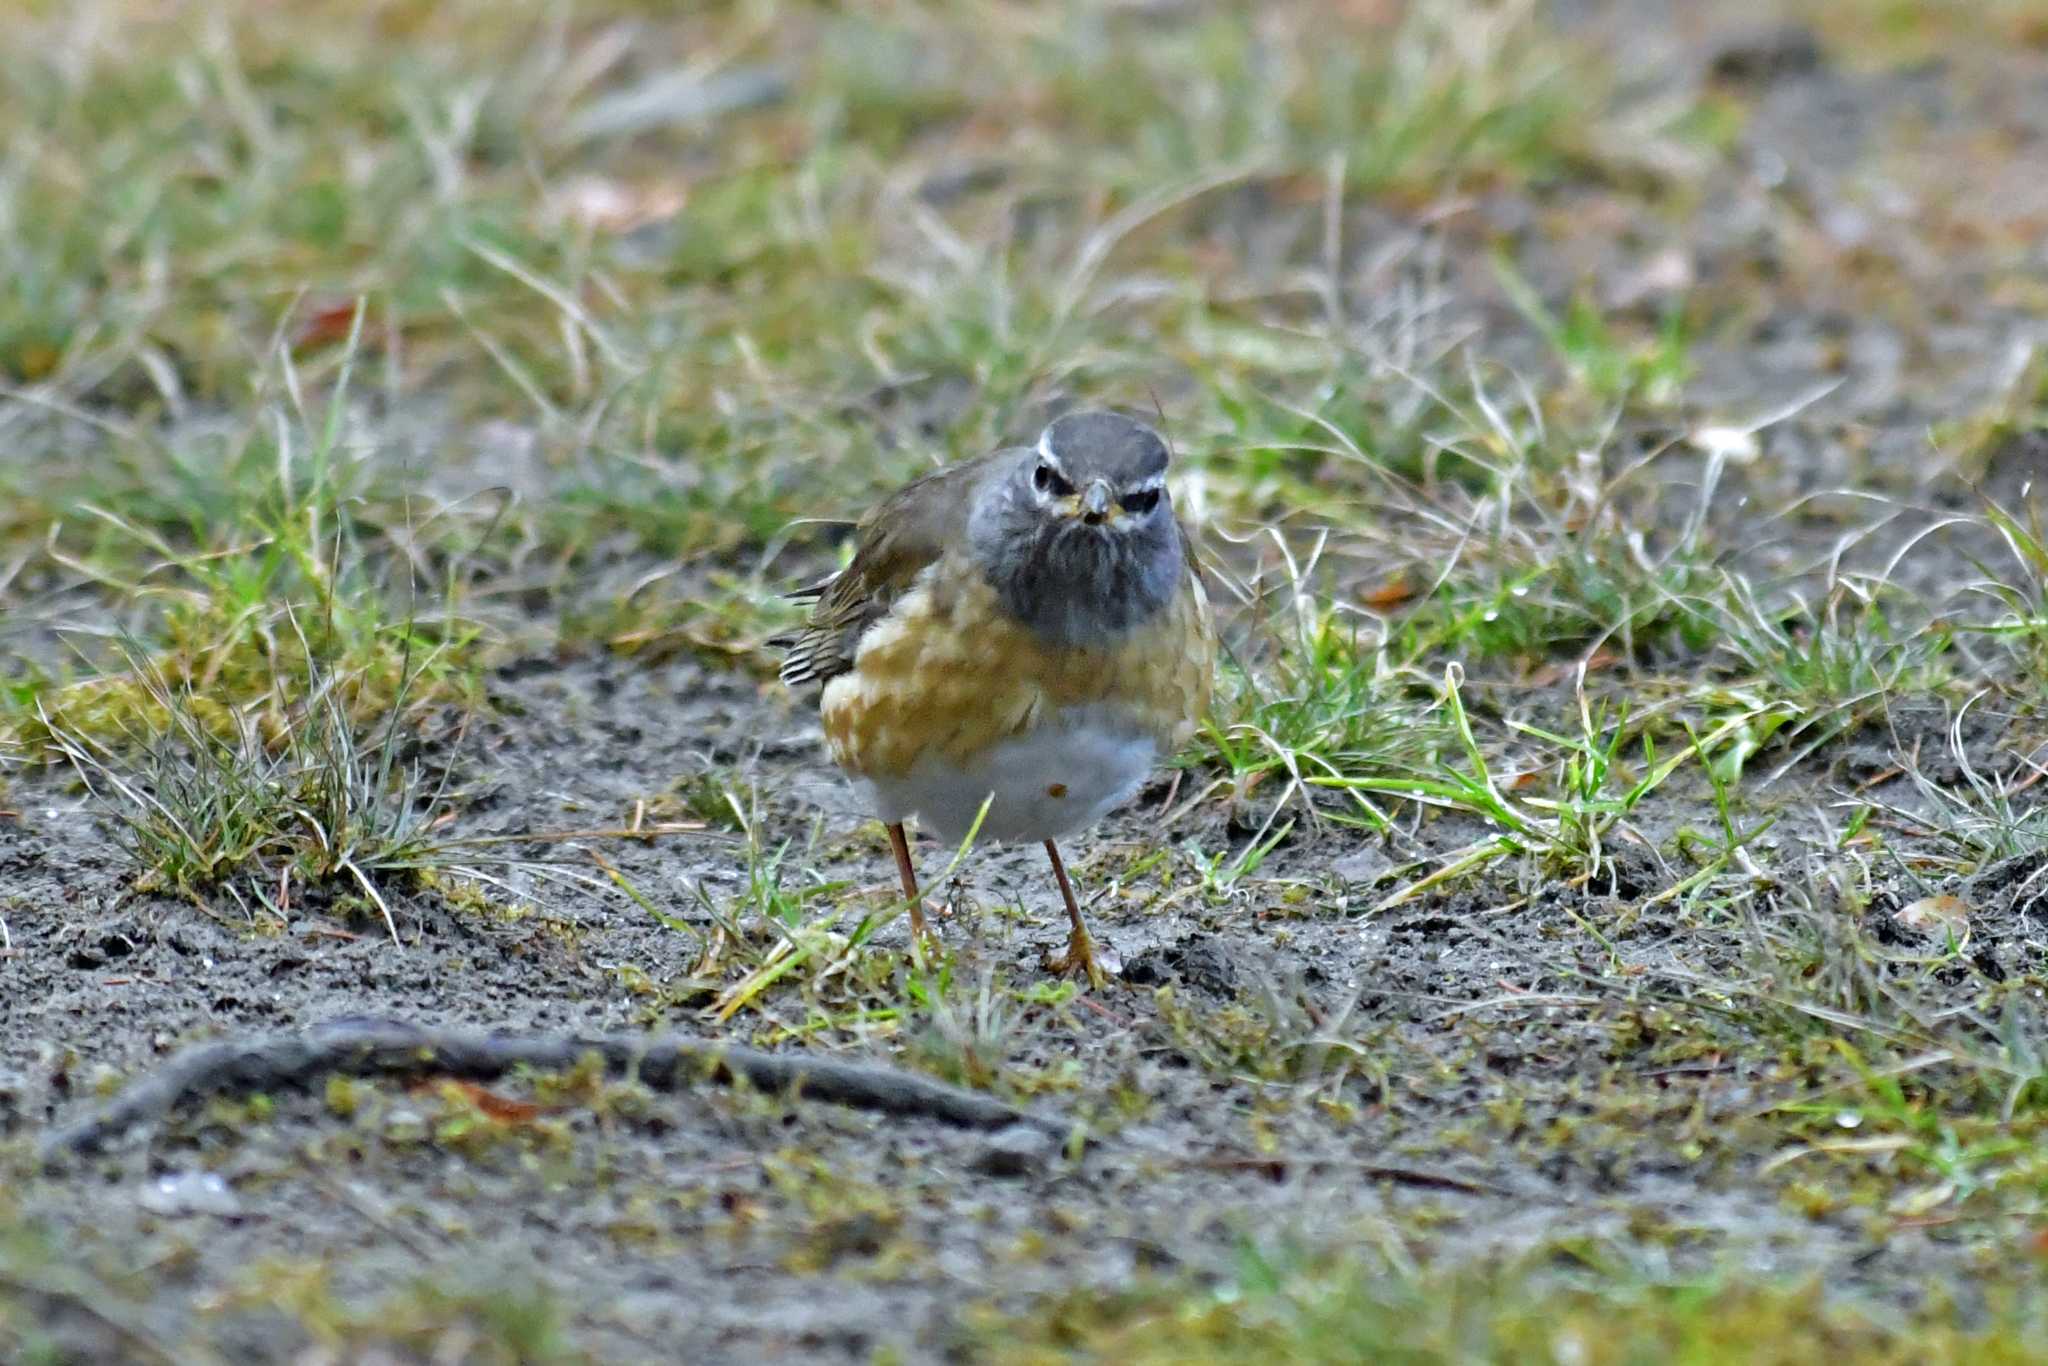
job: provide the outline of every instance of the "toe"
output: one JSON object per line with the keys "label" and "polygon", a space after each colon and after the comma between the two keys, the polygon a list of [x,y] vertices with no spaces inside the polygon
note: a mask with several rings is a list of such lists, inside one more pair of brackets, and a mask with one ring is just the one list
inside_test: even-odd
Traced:
{"label": "toe", "polygon": [[1100,951],[1089,936],[1081,935],[1071,939],[1064,954],[1055,955],[1048,952],[1043,961],[1046,969],[1058,975],[1084,975],[1093,987],[1099,990],[1106,986],[1110,978],[1121,972],[1121,964],[1114,954]]}

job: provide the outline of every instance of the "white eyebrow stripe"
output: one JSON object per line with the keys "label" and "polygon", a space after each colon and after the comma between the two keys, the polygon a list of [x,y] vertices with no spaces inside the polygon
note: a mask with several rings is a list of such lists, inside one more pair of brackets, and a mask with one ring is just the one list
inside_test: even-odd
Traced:
{"label": "white eyebrow stripe", "polygon": [[1166,483],[1166,471],[1161,471],[1143,480],[1124,489],[1125,494],[1149,492],[1163,490]]}
{"label": "white eyebrow stripe", "polygon": [[1042,432],[1037,444],[1037,451],[1042,460],[1063,477],[1067,474],[1064,464],[1053,452],[1050,442],[1050,426]]}

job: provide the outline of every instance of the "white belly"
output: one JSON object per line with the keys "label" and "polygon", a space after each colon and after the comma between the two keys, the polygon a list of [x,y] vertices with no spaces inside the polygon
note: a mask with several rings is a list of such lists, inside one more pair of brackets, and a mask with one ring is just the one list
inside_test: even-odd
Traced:
{"label": "white belly", "polygon": [[971,828],[985,800],[990,806],[977,838],[1007,841],[1039,841],[1058,838],[1085,828],[1134,795],[1158,759],[1156,740],[1111,706],[1072,707],[1020,737],[1005,741],[964,769],[927,756],[902,777],[854,780],[884,822],[896,822],[914,814],[944,842],[959,843]]}

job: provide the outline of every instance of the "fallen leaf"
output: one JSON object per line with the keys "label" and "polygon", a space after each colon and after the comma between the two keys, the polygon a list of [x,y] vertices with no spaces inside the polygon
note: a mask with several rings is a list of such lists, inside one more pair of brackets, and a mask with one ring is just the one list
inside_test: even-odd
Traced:
{"label": "fallen leaf", "polygon": [[621,181],[593,175],[574,179],[554,196],[554,209],[598,231],[620,234],[675,217],[686,205],[689,197],[685,183],[672,179],[638,183]]}
{"label": "fallen leaf", "polygon": [[352,330],[357,309],[356,301],[337,302],[315,308],[295,332],[292,341],[294,351],[301,352],[346,340]]}
{"label": "fallen leaf", "polygon": [[1894,1213],[1910,1220],[1925,1219],[1941,1206],[1950,1202],[1956,1196],[1957,1186],[1953,1181],[1944,1181],[1920,1190],[1903,1194],[1892,1201],[1889,1208]]}
{"label": "fallen leaf", "polygon": [[1360,594],[1360,601],[1363,606],[1376,609],[1394,607],[1415,597],[1416,589],[1404,575],[1397,575],[1377,587],[1366,590]]}
{"label": "fallen leaf", "polygon": [[1908,931],[1934,937],[1952,934],[1959,938],[1967,934],[1970,906],[1957,896],[1943,894],[1923,898],[1900,909],[1893,917],[1895,924]]}
{"label": "fallen leaf", "polygon": [[502,1123],[525,1124],[534,1122],[547,1112],[546,1107],[534,1103],[503,1096],[475,1083],[453,1079],[442,1079],[438,1081],[423,1081],[417,1089],[458,1096],[488,1118]]}

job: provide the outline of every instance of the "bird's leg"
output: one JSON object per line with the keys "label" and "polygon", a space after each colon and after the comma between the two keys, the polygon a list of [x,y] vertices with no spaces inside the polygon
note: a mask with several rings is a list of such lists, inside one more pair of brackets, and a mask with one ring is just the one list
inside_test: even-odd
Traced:
{"label": "bird's leg", "polygon": [[904,896],[908,902],[911,932],[915,940],[927,938],[927,927],[915,870],[903,824],[889,823],[886,828],[896,860]]}
{"label": "bird's leg", "polygon": [[1094,987],[1100,989],[1105,985],[1106,977],[1096,955],[1092,939],[1087,929],[1062,860],[1054,840],[1045,840],[1044,845],[1069,916],[1072,928],[1068,948],[1063,956],[1047,958],[1046,967],[1056,973],[1084,972]]}

